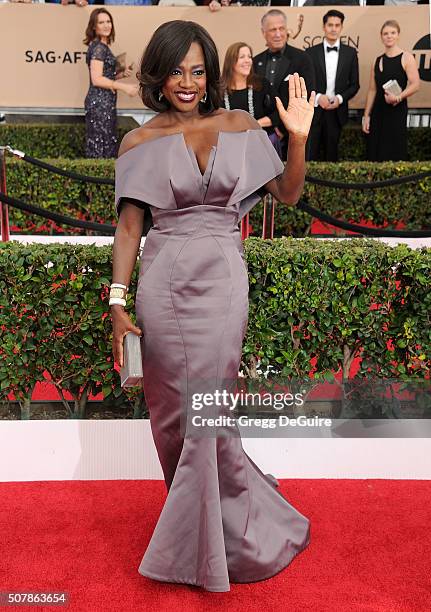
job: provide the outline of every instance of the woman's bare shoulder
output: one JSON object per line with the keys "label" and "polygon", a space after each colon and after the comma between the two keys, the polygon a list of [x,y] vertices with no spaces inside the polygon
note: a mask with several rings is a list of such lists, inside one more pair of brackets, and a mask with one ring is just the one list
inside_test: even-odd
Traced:
{"label": "woman's bare shoulder", "polygon": [[235,132],[245,131],[251,129],[262,129],[259,123],[246,111],[239,109],[228,111],[223,115],[223,121],[226,127],[226,131],[230,131]]}
{"label": "woman's bare shoulder", "polygon": [[[119,147],[118,158],[131,149],[147,141],[172,133],[172,126],[162,121],[158,115],[148,121],[143,126],[133,129],[124,136]],[[224,109],[219,109],[213,114],[211,124],[207,124],[217,131],[241,132],[250,129],[262,129],[258,122],[247,112],[239,109],[228,111]]]}
{"label": "woman's bare shoulder", "polygon": [[153,119],[151,119],[143,125],[128,132],[123,138],[119,148],[118,157],[119,157],[131,149],[151,139],[164,135],[164,129]]}
{"label": "woman's bare shoulder", "polygon": [[408,51],[403,50],[401,60],[404,65],[404,67],[409,65],[413,65],[413,62],[416,66],[416,61],[414,55]]}

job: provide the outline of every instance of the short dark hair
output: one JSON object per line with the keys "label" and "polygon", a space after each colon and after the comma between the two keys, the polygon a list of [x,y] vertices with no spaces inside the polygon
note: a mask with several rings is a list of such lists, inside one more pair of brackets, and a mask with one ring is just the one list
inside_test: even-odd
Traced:
{"label": "short dark hair", "polygon": [[206,114],[221,107],[221,90],[219,57],[215,43],[207,31],[200,25],[192,21],[178,20],[173,20],[160,25],[152,36],[143,54],[140,64],[139,70],[136,75],[139,82],[141,98],[144,104],[149,108],[157,112],[162,112],[170,109],[170,104],[165,97],[159,100],[160,90],[173,69],[177,67],[184,58],[193,42],[198,43],[202,48],[204,57],[207,80],[207,97],[206,102],[199,105],[199,113]]}
{"label": "short dark hair", "polygon": [[108,45],[115,41],[115,31],[113,18],[110,12],[101,6],[100,8],[94,9],[90,15],[89,21],[86,29],[84,43],[87,46],[97,38],[96,33],[97,18],[101,14],[106,14],[110,18],[112,26],[111,33],[108,39]]}
{"label": "short dark hair", "polygon": [[335,17],[340,19],[342,24],[344,22],[345,16],[342,12],[335,9],[330,9],[323,17],[323,24],[326,24],[329,18],[331,17]]}

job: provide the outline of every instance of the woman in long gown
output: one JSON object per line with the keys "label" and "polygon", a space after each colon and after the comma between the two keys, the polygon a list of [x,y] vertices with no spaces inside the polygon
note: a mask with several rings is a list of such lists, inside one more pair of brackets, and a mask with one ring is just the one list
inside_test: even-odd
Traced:
{"label": "woman in long gown", "polygon": [[[407,116],[408,110],[407,99],[419,89],[419,75],[415,60],[412,54],[397,46],[401,28],[396,20],[387,20],[381,28],[381,38],[385,48],[384,54],[377,57],[371,71],[369,88],[364,113],[362,125],[364,133],[367,134],[367,159],[371,161],[407,160]],[[397,80],[402,92],[397,96],[385,91],[383,85],[391,80]]]}
{"label": "woman in long gown", "polygon": [[130,76],[132,66],[126,67],[123,71],[116,72],[116,59],[110,48],[111,43],[115,40],[115,32],[112,15],[105,9],[97,8],[91,12],[84,42],[88,47],[86,55],[86,62],[89,68],[90,84],[84,103],[86,128],[86,158],[112,158],[117,156],[118,151],[117,128],[117,113],[116,109],[117,97],[117,91],[122,91],[131,97],[137,95],[137,86],[127,83],[121,83],[120,79]]}
{"label": "woman in long gown", "polygon": [[[220,77],[217,50],[206,30],[194,22],[172,21],[159,26],[148,45],[140,66],[141,95],[145,104],[160,114],[123,137],[116,166],[116,204],[119,217],[113,248],[113,282],[128,287],[142,236],[150,225],[141,259],[135,306],[138,326],[133,325],[122,305],[111,305],[114,359],[122,366],[123,356],[122,344],[125,333],[142,334],[144,389],[154,439],[169,494],[138,570],[144,576],[160,581],[198,585],[209,591],[230,591],[229,582],[252,582],[269,578],[284,568],[309,543],[309,520],[288,503],[277,489],[275,479],[264,475],[242,448],[237,426],[228,428],[230,435],[200,435],[191,428],[193,392],[222,390],[224,382],[237,379],[248,312],[248,281],[238,222],[260,199],[263,191],[269,191],[281,202],[296,204],[302,190],[305,172],[304,151],[314,109],[314,91],[308,103],[304,80],[297,75],[289,80],[290,100],[287,111],[277,99],[280,116],[290,134],[288,162],[285,169],[268,138],[255,119],[242,110],[228,111],[221,108]],[[219,408],[218,415],[230,410]]]}

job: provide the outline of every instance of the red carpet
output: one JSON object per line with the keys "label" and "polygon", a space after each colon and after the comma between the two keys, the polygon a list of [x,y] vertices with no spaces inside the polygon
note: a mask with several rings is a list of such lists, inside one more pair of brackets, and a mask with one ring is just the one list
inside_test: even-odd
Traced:
{"label": "red carpet", "polygon": [[311,519],[311,543],[289,566],[272,579],[252,584],[232,584],[230,593],[207,593],[196,587],[156,582],[138,575],[137,568],[150,537],[165,497],[164,483],[157,481],[82,481],[19,483],[0,483],[1,504],[0,515],[0,590],[68,591],[71,603],[65,607],[20,606],[19,610],[71,610],[79,612],[114,612],[198,610],[280,612],[423,612],[431,610],[431,481],[381,480],[309,480],[282,480],[279,487],[289,501]]}
{"label": "red carpet", "polygon": [[[310,235],[328,235],[332,234],[336,236],[339,235],[353,235],[358,233],[347,230],[344,230],[325,222],[315,219],[313,219],[310,230]],[[342,218],[341,220],[347,221],[353,224],[371,228],[386,229],[387,225],[375,225],[370,221],[363,218],[355,221]],[[402,221],[398,221],[389,229],[406,229],[406,224]]]}

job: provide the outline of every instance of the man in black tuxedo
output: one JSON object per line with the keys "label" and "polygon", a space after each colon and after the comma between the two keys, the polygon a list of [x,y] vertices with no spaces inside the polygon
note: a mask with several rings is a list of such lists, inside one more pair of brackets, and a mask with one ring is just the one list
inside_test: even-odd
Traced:
{"label": "man in black tuxedo", "polygon": [[323,18],[323,28],[325,35],[323,43],[307,48],[306,53],[312,60],[316,75],[316,107],[309,138],[310,142],[307,158],[313,160],[320,159],[320,150],[323,146],[323,159],[329,161],[338,161],[338,146],[342,128],[348,122],[348,101],[359,91],[359,71],[357,54],[356,50],[340,42],[340,36],[344,20],[344,14],[335,9],[327,11]]}
{"label": "man in black tuxedo", "polygon": [[[274,92],[280,99],[286,108],[288,104],[288,87],[287,76],[296,72],[305,79],[308,94],[315,89],[315,78],[313,65],[310,57],[303,51],[287,44],[287,25],[286,16],[280,9],[270,9],[262,18],[261,23],[262,33],[265,39],[268,49],[253,58],[254,71],[269,81],[273,88]],[[272,125],[276,127],[279,137],[283,138],[282,143],[285,154],[287,147],[287,132],[279,119],[277,110],[270,117],[272,121]]]}

